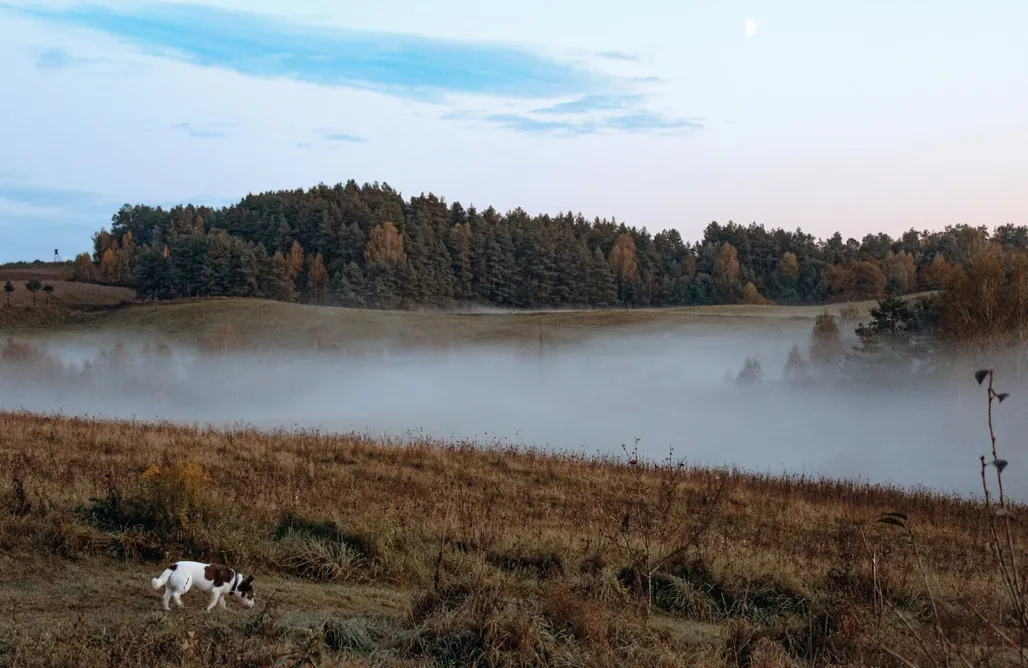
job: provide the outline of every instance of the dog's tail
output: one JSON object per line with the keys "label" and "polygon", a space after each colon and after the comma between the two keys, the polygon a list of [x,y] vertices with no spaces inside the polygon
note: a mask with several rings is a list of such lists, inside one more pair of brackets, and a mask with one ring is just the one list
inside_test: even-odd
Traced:
{"label": "dog's tail", "polygon": [[162,574],[157,578],[153,578],[151,582],[153,588],[158,589],[165,585],[166,581],[172,576],[173,570],[169,568],[164,570]]}

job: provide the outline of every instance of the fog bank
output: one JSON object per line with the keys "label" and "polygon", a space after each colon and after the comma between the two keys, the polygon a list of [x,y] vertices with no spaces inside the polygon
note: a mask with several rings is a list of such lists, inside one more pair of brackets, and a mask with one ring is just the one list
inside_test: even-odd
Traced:
{"label": "fog bank", "polygon": [[[693,464],[734,465],[752,471],[845,477],[966,494],[980,494],[979,455],[988,452],[985,393],[969,375],[932,390],[854,387],[803,389],[780,382],[790,347],[796,342],[807,353],[809,322],[778,328],[695,326],[682,331],[598,337],[586,343],[561,346],[463,346],[442,350],[376,350],[277,354],[211,353],[176,347],[162,354],[142,352],[143,342],[122,338],[123,350],[117,355],[100,355],[115,339],[51,341],[45,351],[68,366],[63,377],[52,369],[15,372],[9,365],[0,374],[0,407],[62,414],[279,428],[296,427],[397,436],[414,433],[435,438],[514,443],[595,454],[615,453],[638,437],[643,454],[657,459],[667,455],[669,446]],[[1007,492],[1017,497],[1028,497],[1028,454],[1022,437],[1028,425],[1023,398],[1001,372],[996,381],[1013,394],[994,414],[1001,455],[1011,462],[1004,475]],[[726,371],[738,372],[746,357],[758,357],[766,374],[762,384],[748,387],[726,381]],[[81,377],[84,363],[89,362],[91,376]]]}

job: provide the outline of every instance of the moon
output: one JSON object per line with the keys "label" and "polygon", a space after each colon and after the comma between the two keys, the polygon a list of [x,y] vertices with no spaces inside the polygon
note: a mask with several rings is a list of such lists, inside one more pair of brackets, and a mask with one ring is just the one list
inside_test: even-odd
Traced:
{"label": "moon", "polygon": [[753,19],[747,18],[745,20],[745,36],[750,37],[754,35],[757,29],[757,24]]}

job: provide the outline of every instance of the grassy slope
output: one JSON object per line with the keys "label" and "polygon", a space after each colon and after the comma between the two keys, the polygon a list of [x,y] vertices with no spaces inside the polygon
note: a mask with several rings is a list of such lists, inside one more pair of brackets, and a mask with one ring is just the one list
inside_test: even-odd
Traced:
{"label": "grassy slope", "polygon": [[[958,601],[970,601],[992,618],[1003,608],[995,579],[985,570],[979,509],[972,504],[863,486],[720,474],[727,483],[721,505],[711,504],[712,476],[706,471],[687,471],[678,508],[655,525],[690,530],[710,513],[713,522],[696,547],[668,563],[656,594],[656,617],[646,623],[639,602],[617,578],[627,558],[602,537],[620,527],[626,501],[654,502],[660,477],[650,471],[634,482],[629,467],[568,457],[415,442],[383,444],[357,438],[221,431],[0,413],[0,604],[0,665],[258,665],[301,647],[305,628],[326,631],[326,665],[408,665],[491,656],[485,665],[825,665],[895,665],[880,643],[916,658],[917,646],[892,616],[880,624],[872,611],[872,574],[860,531],[880,553],[879,575],[887,585],[890,600],[917,628],[927,632],[927,598],[909,545],[894,528],[872,522],[881,512],[900,509],[910,515],[940,604],[940,624],[966,646],[996,640]],[[186,610],[164,615],[148,581],[176,558],[217,559],[257,575],[259,605],[253,610],[199,614],[203,595],[188,594]],[[194,472],[179,476],[196,492],[185,513],[160,520],[152,508],[174,508],[173,488],[146,488],[143,474],[152,463],[163,466],[185,457],[205,468],[209,481]],[[440,596],[431,594],[440,541],[445,535]],[[263,602],[277,589],[271,612],[261,617]]]}
{"label": "grassy slope", "polygon": [[[10,295],[0,292],[0,332],[50,331],[103,317],[110,308],[123,306],[135,302],[135,293],[131,289],[111,286],[70,281],[70,269],[65,266],[42,265],[25,267],[0,266],[0,287],[9,280],[16,289]],[[25,289],[25,283],[33,278],[54,286],[55,290],[49,297],[41,290],[36,293],[34,304],[32,294]]]}
{"label": "grassy slope", "polygon": [[[994,581],[982,573],[981,525],[974,508],[946,500],[859,488],[746,478],[736,480],[715,526],[696,551],[670,565],[655,619],[646,625],[615,575],[626,559],[599,538],[617,524],[611,507],[627,497],[624,468],[549,457],[410,444],[389,447],[357,439],[202,431],[0,414],[0,530],[0,665],[265,665],[300,646],[305,628],[326,629],[326,665],[411,665],[479,650],[493,653],[493,665],[680,665],[686,658],[700,665],[817,665],[835,653],[837,662],[853,665],[893,665],[878,640],[916,656],[915,646],[893,619],[879,629],[870,612],[870,571],[858,531],[883,510],[903,509],[914,517],[943,606],[945,626],[965,640],[983,632],[983,624],[954,603],[965,596],[989,612],[1001,609]],[[255,300],[217,299],[134,305],[51,320],[0,322],[8,331],[155,335],[186,342],[215,337],[227,326],[250,345],[287,347],[367,341],[417,344],[536,340],[541,324],[547,340],[573,340],[603,331],[698,324],[778,327],[810,322],[824,307],[714,307],[650,310],[464,315],[322,308]],[[214,476],[202,495],[209,517],[174,536],[135,517],[142,530],[100,525],[73,511],[77,507],[105,508],[89,498],[137,498],[145,467],[184,455],[200,460]],[[202,596],[188,595],[188,610],[164,616],[148,583],[167,560],[181,557],[222,559],[257,574],[263,596],[277,590],[271,610],[206,616],[196,613]],[[926,602],[909,547],[880,525],[868,535],[889,554],[883,567],[894,602],[907,615],[923,610]],[[443,527],[450,537],[442,565],[450,598],[432,599],[432,573]],[[279,540],[289,512],[309,522]],[[705,474],[694,472],[687,486],[698,490]],[[555,557],[558,574],[539,571]],[[811,632],[815,621],[828,631]]]}
{"label": "grassy slope", "polygon": [[[311,306],[255,299],[231,299],[225,298],[134,304],[120,308],[92,312],[54,322],[39,322],[27,320],[28,309],[20,309],[6,322],[0,308],[0,331],[35,333],[110,333],[159,337],[190,344],[202,340],[215,340],[229,332],[232,339],[247,347],[300,348],[316,345],[332,346],[371,341],[381,345],[452,345],[464,343],[513,342],[536,342],[541,334],[547,342],[573,341],[606,332],[630,328],[634,331],[703,324],[772,328],[794,327],[801,323],[808,323],[825,310],[837,314],[842,307],[730,306],[652,309],[491,313],[400,312]],[[863,315],[871,303],[854,303]]]}

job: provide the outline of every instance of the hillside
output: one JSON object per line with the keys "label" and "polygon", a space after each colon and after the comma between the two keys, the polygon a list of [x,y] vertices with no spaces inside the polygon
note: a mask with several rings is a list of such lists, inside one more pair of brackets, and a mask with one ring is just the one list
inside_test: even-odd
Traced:
{"label": "hillside", "polygon": [[[990,666],[1013,665],[992,628],[1016,637],[982,539],[980,504],[856,484],[767,477],[688,469],[642,469],[613,461],[415,441],[380,443],[357,437],[216,430],[2,413],[0,422],[0,609],[0,666],[264,665],[318,651],[322,666],[412,666],[470,664],[497,666],[891,666],[923,658],[918,637],[941,662],[940,636],[970,656],[988,652]],[[256,576],[257,607],[202,614],[203,594],[184,595],[185,609],[164,613],[148,581],[178,558],[217,559]],[[874,521],[891,510],[905,513],[918,543],[917,557],[901,529]],[[931,590],[917,572],[920,559]]]}
{"label": "hillside", "polygon": [[995,229],[959,225],[932,232],[910,229],[897,239],[882,233],[846,240],[838,232],[822,240],[800,230],[768,229],[759,224],[709,223],[698,240],[687,242],[675,228],[652,232],[607,219],[586,220],[581,214],[531,215],[518,208],[502,214],[491,207],[480,210],[428,194],[407,198],[386,185],[349,183],[252,195],[229,207],[175,206],[169,210],[146,205],[124,206],[113,215],[111,228],[97,231],[92,257],[83,253],[74,264],[84,269],[95,259],[94,272],[109,282],[136,286],[145,296],[160,299],[206,296],[247,296],[359,307],[398,308],[473,302],[507,308],[687,306],[748,303],[813,304],[880,297],[887,289],[903,294],[940,288],[954,267],[966,265],[990,242],[1012,251],[1028,249],[1028,229],[1006,225]]}
{"label": "hillside", "polygon": [[[45,314],[45,309],[12,309],[16,313],[4,322],[5,309],[0,308],[0,332],[19,333],[106,334],[163,338],[189,344],[226,338],[241,347],[301,348],[371,342],[383,345],[449,345],[465,342],[538,342],[540,334],[549,342],[580,340],[593,335],[629,328],[635,331],[681,328],[699,324],[778,329],[783,327],[808,329],[816,316],[826,311],[837,314],[848,305],[841,304],[824,307],[730,306],[605,310],[453,313],[438,311],[395,311],[302,305],[269,300],[223,298],[150,303],[136,303],[118,308],[99,309],[46,324],[28,317],[34,314]],[[94,287],[97,300],[118,298],[117,288],[73,284],[85,296]],[[860,302],[849,305],[863,317],[873,302]]]}

